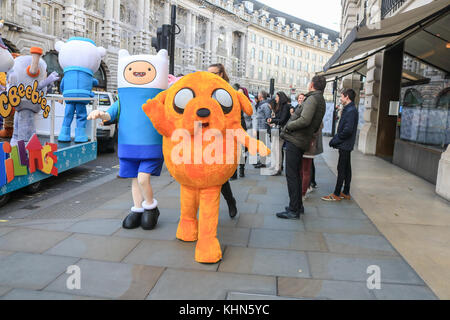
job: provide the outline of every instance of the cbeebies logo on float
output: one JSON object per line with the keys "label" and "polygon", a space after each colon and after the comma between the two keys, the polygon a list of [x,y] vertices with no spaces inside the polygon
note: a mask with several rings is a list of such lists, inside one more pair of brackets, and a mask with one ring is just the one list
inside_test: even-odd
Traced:
{"label": "cbeebies logo on float", "polygon": [[8,91],[1,94],[0,97],[0,115],[4,118],[10,115],[12,111],[12,109],[18,106],[24,98],[28,99],[32,104],[36,105],[40,105],[43,112],[43,117],[46,118],[49,116],[50,111],[50,107],[47,103],[47,99],[45,97],[45,92],[37,90],[38,86],[38,80],[34,81],[32,86],[26,86],[22,84],[16,86],[12,86]]}

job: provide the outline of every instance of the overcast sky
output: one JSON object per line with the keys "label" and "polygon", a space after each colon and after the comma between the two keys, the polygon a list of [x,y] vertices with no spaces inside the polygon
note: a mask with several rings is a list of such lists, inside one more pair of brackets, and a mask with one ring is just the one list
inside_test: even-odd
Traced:
{"label": "overcast sky", "polygon": [[260,2],[278,10],[291,15],[302,19],[328,28],[340,32],[341,8],[341,0],[257,0]]}

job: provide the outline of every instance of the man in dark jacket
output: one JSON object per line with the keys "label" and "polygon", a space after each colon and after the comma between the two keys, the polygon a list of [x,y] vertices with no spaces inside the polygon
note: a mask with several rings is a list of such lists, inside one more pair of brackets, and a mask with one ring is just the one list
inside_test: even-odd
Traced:
{"label": "man in dark jacket", "polygon": [[[337,169],[338,173],[337,181],[334,193],[323,197],[320,199],[327,201],[340,201],[344,199],[350,200],[350,185],[352,172],[351,171],[351,151],[353,150],[355,142],[359,116],[354,102],[356,94],[354,90],[350,89],[345,89],[340,96],[341,103],[344,107],[339,122],[337,133],[332,139],[329,144],[330,146],[339,150],[339,157]],[[344,183],[344,188],[341,193],[341,190]]]}
{"label": "man in dark jacket", "polygon": [[304,213],[304,209],[302,201],[302,179],[300,175],[303,155],[305,151],[309,150],[311,141],[314,133],[318,130],[322,122],[326,108],[326,104],[323,96],[323,92],[326,86],[326,79],[322,76],[314,76],[309,86],[309,90],[303,103],[294,112],[281,132],[281,138],[286,141],[286,176],[289,196],[290,200],[289,205],[284,212],[276,213],[277,217],[287,219],[300,219],[300,214]]}

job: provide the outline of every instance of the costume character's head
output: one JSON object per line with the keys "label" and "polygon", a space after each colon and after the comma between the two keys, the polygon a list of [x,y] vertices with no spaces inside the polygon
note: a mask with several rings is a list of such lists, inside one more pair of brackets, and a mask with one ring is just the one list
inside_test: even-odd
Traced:
{"label": "costume character's head", "polygon": [[97,47],[94,41],[84,38],[75,37],[70,39],[66,42],[59,41],[55,43],[55,48],[59,53],[58,59],[60,66],[64,69],[71,67],[79,67],[88,69],[95,73],[99,69],[102,59],[106,54],[106,50],[102,47]]}
{"label": "costume character's head", "polygon": [[157,55],[130,55],[128,51],[123,49],[119,51],[118,80],[118,88],[156,88],[165,90],[168,86],[168,54],[166,50],[160,50]]}
{"label": "costume character's head", "polygon": [[[250,116],[252,112],[252,107],[245,95],[235,90],[223,79],[209,72],[197,72],[184,76],[167,90],[162,92],[154,99],[147,102],[143,107],[144,111],[151,120],[155,127],[163,136],[163,149],[165,161],[169,171],[180,184],[201,188],[205,187],[221,185],[226,182],[228,178],[232,176],[238,164],[238,143],[243,144],[249,148],[250,153],[255,154],[258,150],[263,156],[270,152],[262,143],[251,139],[241,127],[241,110]],[[190,162],[178,162],[178,154],[174,157],[172,151],[180,145],[179,139],[172,140],[173,136],[183,134],[188,148],[180,149],[180,157]],[[216,160],[212,162],[206,159],[210,143],[204,140],[210,139],[215,143],[220,143],[220,149],[212,150],[212,155]],[[202,148],[201,153],[205,156],[200,163],[196,162],[194,148]],[[200,134],[204,137],[203,141],[200,146],[194,143],[194,138]],[[227,145],[227,138],[233,140],[233,145]],[[185,158],[187,149],[191,153],[190,157]],[[256,142],[250,145],[249,141]]]}
{"label": "costume character's head", "polygon": [[[14,65],[8,74],[8,82],[9,86],[16,86],[22,84],[26,87],[33,85],[34,81],[38,81],[39,83],[47,78],[47,64],[41,57],[43,53],[42,49],[38,47],[32,47],[30,50],[30,55],[20,55],[14,59]],[[46,92],[46,88],[42,89]]]}

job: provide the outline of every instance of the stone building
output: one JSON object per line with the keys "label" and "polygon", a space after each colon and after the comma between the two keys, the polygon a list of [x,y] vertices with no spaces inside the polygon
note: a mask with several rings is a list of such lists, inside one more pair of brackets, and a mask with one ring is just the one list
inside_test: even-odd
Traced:
{"label": "stone building", "polygon": [[[448,147],[450,140],[450,104],[448,37],[449,2],[444,0],[342,0],[342,15],[341,36],[343,40],[338,52],[332,57],[325,67],[325,74],[331,77],[342,75],[341,87],[353,88],[360,94],[365,96],[363,108],[363,124],[360,128],[358,149],[365,154],[376,155],[388,160],[436,185],[437,193],[450,200],[450,151]],[[395,105],[399,106],[398,117],[395,110]],[[338,70],[345,70],[346,75]]]}
{"label": "stone building", "polygon": [[[224,64],[229,72],[232,83],[237,82],[254,92],[260,89],[269,89],[269,78],[276,78],[276,90],[290,90],[305,91],[309,80],[324,64],[336,50],[339,44],[338,33],[269,8],[256,1],[226,0],[205,1],[201,0],[124,0],[1,0],[0,19],[5,19],[5,26],[2,31],[2,37],[11,50],[19,53],[27,53],[30,47],[39,46],[43,48],[50,71],[56,70],[61,72],[54,49],[54,42],[76,36],[88,37],[107,49],[107,54],[96,77],[100,82],[98,90],[114,91],[116,87],[117,54],[119,49],[127,49],[133,54],[155,52],[151,45],[151,37],[155,37],[157,27],[170,22],[170,4],[177,4],[177,23],[181,29],[176,38],[175,73],[184,74],[199,70],[205,70],[209,64],[219,62]],[[331,99],[331,89],[326,92],[327,99]]]}

